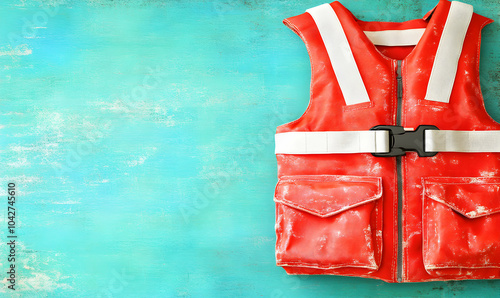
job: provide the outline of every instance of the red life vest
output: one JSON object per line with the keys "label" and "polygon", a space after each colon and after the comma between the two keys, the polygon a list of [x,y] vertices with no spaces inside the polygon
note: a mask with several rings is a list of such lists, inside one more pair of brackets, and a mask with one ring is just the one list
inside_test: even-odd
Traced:
{"label": "red life vest", "polygon": [[474,13],[470,5],[442,0],[422,19],[400,23],[386,22],[367,22],[359,20],[339,2],[321,5],[297,16],[285,19],[284,23],[301,37],[307,46],[312,68],[310,105],[300,118],[277,128],[276,147],[279,180],[275,190],[276,214],[276,263],[290,274],[325,274],[355,276],[380,279],[389,282],[418,282],[440,280],[483,279],[500,278],[500,126],[486,113],[480,88],[479,77],[480,32],[492,20]]}

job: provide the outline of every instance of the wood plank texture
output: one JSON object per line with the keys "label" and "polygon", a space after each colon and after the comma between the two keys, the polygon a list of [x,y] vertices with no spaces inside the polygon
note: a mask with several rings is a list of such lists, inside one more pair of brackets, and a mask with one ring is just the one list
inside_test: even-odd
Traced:
{"label": "wood plank texture", "polygon": [[[280,22],[322,2],[306,0],[260,1],[74,0],[13,0],[0,2],[0,187],[1,199],[0,248],[1,296],[26,297],[310,297],[355,295],[362,296],[499,296],[500,281],[475,281],[393,285],[367,279],[324,276],[287,276],[281,268],[274,266],[274,214],[273,191],[277,180],[274,151],[274,133],[276,125],[298,118],[307,107],[310,74],[308,57],[303,43]],[[488,112],[500,121],[500,98],[499,73],[500,57],[499,2],[495,0],[471,1],[476,11],[497,21],[484,29],[482,43],[481,82]],[[361,19],[399,21],[422,17],[438,1],[370,0],[346,0],[342,2]],[[8,182],[15,182],[19,193],[17,203],[17,282],[15,294],[6,288],[8,267],[6,199]]]}

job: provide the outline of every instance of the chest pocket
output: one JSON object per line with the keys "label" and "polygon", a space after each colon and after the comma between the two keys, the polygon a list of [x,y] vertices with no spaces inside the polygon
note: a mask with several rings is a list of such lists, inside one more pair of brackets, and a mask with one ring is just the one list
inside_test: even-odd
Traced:
{"label": "chest pocket", "polygon": [[277,266],[295,266],[312,268],[329,269],[348,267],[366,268],[370,271],[377,270],[380,264],[382,245],[382,186],[380,178],[372,177],[338,176],[334,175],[308,175],[304,176],[290,176],[282,177],[277,185],[275,194],[276,210],[276,231],[277,237],[276,250]]}
{"label": "chest pocket", "polygon": [[423,218],[423,255],[425,268],[427,272],[433,275],[464,274],[464,270],[470,270],[482,268],[500,268],[500,178],[462,178],[440,177],[424,179]]}

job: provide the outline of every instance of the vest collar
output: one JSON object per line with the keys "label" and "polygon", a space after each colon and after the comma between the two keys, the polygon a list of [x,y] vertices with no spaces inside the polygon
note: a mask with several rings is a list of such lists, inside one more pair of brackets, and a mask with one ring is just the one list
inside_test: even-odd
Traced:
{"label": "vest collar", "polygon": [[[401,29],[416,27],[424,21],[428,23],[422,36],[416,45],[403,61],[408,61],[432,53],[434,61],[427,89],[425,99],[440,102],[449,102],[458,66],[458,62],[460,55],[466,32],[472,16],[472,6],[454,1],[441,0],[438,4],[421,19],[404,22],[400,23]],[[358,23],[359,20],[347,9],[339,2],[337,1],[332,3],[332,7],[337,15],[346,35],[350,36],[351,48],[354,43],[357,48],[364,47],[362,50],[370,53],[372,57],[389,60],[389,58],[383,55],[375,46],[362,29]],[[444,54],[438,55],[439,51]],[[384,24],[382,21],[378,24]]]}

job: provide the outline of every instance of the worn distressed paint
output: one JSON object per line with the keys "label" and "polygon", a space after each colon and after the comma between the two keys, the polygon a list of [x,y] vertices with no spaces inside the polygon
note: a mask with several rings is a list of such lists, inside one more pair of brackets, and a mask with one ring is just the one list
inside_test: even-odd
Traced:
{"label": "worn distressed paint", "polygon": [[[296,119],[307,107],[310,70],[306,50],[298,38],[281,24],[281,20],[321,3],[316,1],[181,1],[127,0],[47,1],[21,0],[0,2],[0,63],[1,67],[0,122],[0,192],[5,198],[7,181],[15,181],[20,192],[18,204],[19,222],[18,296],[35,297],[99,296],[108,297],[247,296],[363,295],[370,296],[499,295],[500,281],[476,281],[391,285],[380,281],[328,276],[288,276],[274,264],[274,205],[272,197],[276,179],[273,134],[277,124]],[[500,120],[499,54],[500,36],[498,12],[500,5],[496,0],[468,1],[478,12],[497,21],[483,30],[481,70],[483,91],[487,109],[494,119]],[[438,1],[364,1],[345,0],[344,4],[361,19],[399,21],[420,17]],[[1,242],[6,240],[6,201],[2,201]],[[0,272],[6,272],[6,246],[0,247]],[[39,24],[26,25],[36,17]],[[8,295],[3,284],[0,295]]]}

